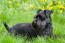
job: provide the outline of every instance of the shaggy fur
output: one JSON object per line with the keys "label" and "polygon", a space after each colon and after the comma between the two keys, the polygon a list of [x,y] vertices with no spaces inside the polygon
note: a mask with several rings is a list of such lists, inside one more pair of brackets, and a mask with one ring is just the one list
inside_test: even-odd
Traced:
{"label": "shaggy fur", "polygon": [[53,29],[52,24],[51,15],[52,11],[50,10],[43,10],[45,11],[41,10],[38,10],[37,15],[34,17],[35,19],[33,23],[33,27],[35,27],[35,29],[40,31],[41,32],[40,30],[43,30],[43,36],[45,37],[49,36],[53,36]]}
{"label": "shaggy fur", "polygon": [[4,24],[4,25],[8,32],[8,33],[12,34],[12,32],[15,36],[16,35],[20,34],[24,36],[25,35],[27,35],[29,37],[37,37],[37,35],[46,37],[47,36],[52,36],[53,35],[53,31],[51,19],[50,14],[51,16],[52,11],[48,10],[43,10],[45,11],[41,10],[39,10],[38,9],[37,14],[34,18],[34,21],[31,23],[23,23],[17,24],[10,28],[8,26],[5,21]]}

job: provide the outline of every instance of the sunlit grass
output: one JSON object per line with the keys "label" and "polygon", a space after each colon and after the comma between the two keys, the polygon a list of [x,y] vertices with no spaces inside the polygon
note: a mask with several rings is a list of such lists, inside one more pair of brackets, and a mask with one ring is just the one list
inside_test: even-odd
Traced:
{"label": "sunlit grass", "polygon": [[[64,0],[60,1],[59,1],[55,0],[57,1],[49,0],[51,1],[47,0],[33,0],[35,1],[31,0],[0,0],[0,43],[65,43],[65,1]],[[3,27],[3,22],[7,22],[8,26],[10,27],[18,23],[29,23],[30,22],[31,23],[32,22],[34,18],[33,18],[36,13],[38,9],[40,9],[45,10],[43,9],[53,10],[53,14],[51,14],[53,27],[53,31],[54,35],[57,35],[58,37],[57,39],[50,38],[46,39],[45,39],[42,37],[38,37],[31,40],[30,41],[25,39],[26,38],[21,37],[17,37],[17,38],[11,35],[6,34],[8,33],[4,26]],[[58,36],[62,36],[60,37]]]}

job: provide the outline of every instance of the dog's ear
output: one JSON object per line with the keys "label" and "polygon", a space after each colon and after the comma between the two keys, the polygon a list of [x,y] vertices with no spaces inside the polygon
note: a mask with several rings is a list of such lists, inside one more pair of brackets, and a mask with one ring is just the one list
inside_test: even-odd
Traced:
{"label": "dog's ear", "polygon": [[36,12],[38,13],[43,10],[40,9]]}
{"label": "dog's ear", "polygon": [[44,10],[45,15],[46,14],[50,14],[54,12],[51,10]]}
{"label": "dog's ear", "polygon": [[44,12],[45,14],[47,10],[44,10]]}
{"label": "dog's ear", "polygon": [[36,18],[39,16],[40,11],[42,11],[40,8],[37,12],[37,14],[33,17]]}
{"label": "dog's ear", "polygon": [[53,11],[49,10],[44,10],[44,15],[45,13],[46,17],[50,17],[51,13],[53,13]]}

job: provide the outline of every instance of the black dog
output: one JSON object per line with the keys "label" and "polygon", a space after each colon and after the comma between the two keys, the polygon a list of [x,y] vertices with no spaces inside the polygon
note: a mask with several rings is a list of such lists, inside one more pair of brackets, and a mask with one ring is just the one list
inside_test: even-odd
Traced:
{"label": "black dog", "polygon": [[33,23],[33,27],[37,30],[39,30],[41,32],[42,29],[43,33],[40,35],[43,35],[45,37],[49,36],[53,36],[53,29],[52,24],[51,15],[52,11],[48,10],[43,10],[45,11],[41,10],[38,10],[37,15],[36,14],[35,19]]}
{"label": "black dog", "polygon": [[27,35],[29,37],[36,37],[37,34],[35,33],[37,32],[32,25],[32,23],[23,23],[17,24],[11,28],[8,27],[5,21],[4,24],[4,25],[8,32],[8,33],[16,35],[24,35],[22,36]]}
{"label": "black dog", "polygon": [[[38,12],[37,15],[35,17],[34,21],[32,23],[20,23],[20,24],[17,24],[11,28],[10,28],[7,26],[6,22],[4,22],[4,25],[8,32],[8,33],[13,33],[14,35],[20,34],[24,36],[24,35],[27,35],[28,37],[37,37],[38,34],[39,36],[47,36],[47,35],[52,35],[52,32],[53,30],[52,30],[51,18],[50,18],[50,14],[52,13],[49,9],[47,13],[47,10],[42,11],[42,10],[38,10],[37,12]],[[48,13],[48,14],[47,14]]]}

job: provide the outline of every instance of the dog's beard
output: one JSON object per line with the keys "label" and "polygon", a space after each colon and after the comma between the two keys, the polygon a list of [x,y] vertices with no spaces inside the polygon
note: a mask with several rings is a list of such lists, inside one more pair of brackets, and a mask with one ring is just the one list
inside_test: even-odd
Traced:
{"label": "dog's beard", "polygon": [[33,24],[33,26],[35,29],[40,31],[41,30],[45,29],[46,23],[46,21],[36,20],[38,21],[34,21]]}

